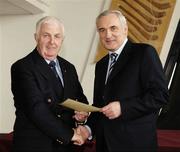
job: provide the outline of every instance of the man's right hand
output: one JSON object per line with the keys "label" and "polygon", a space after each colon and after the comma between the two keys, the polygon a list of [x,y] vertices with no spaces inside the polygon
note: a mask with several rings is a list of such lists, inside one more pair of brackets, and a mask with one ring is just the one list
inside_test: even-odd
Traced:
{"label": "man's right hand", "polygon": [[91,135],[89,131],[85,126],[79,125],[77,128],[78,135],[79,133],[82,137],[85,142]]}
{"label": "man's right hand", "polygon": [[74,136],[72,138],[73,143],[76,145],[80,145],[84,144],[86,140],[90,137],[90,133],[88,129],[84,126],[79,125],[75,130],[74,128]]}
{"label": "man's right hand", "polygon": [[79,132],[79,131],[76,130],[78,129],[72,129],[74,130],[74,134],[71,140],[72,142],[73,140],[73,144],[77,145],[81,145],[84,144],[85,141],[82,136]]}

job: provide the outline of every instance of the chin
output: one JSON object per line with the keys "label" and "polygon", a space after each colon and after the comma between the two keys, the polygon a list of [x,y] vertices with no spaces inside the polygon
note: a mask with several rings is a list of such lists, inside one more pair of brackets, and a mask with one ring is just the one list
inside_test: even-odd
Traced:
{"label": "chin", "polygon": [[113,47],[105,47],[106,49],[112,51],[113,50],[117,50]]}
{"label": "chin", "polygon": [[113,50],[117,48],[116,47],[111,45],[106,45],[105,48],[109,50]]}

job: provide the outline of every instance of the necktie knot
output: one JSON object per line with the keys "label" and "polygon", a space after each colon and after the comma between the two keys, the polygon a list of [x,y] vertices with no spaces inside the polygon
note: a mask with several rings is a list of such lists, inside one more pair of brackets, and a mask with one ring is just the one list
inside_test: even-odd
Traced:
{"label": "necktie knot", "polygon": [[117,53],[111,53],[110,57],[111,61],[111,63],[114,63],[115,62],[118,55]]}
{"label": "necktie knot", "polygon": [[61,98],[62,101],[64,94],[63,86],[60,78],[56,69],[56,62],[54,61],[50,61],[50,63],[48,64],[51,69],[55,75],[58,81],[57,81],[59,85],[59,90],[58,90],[60,98]]}
{"label": "necktie knot", "polygon": [[50,61],[49,65],[51,68],[55,68],[56,64],[55,61]]}
{"label": "necktie knot", "polygon": [[113,69],[113,67],[116,61],[116,59],[118,55],[117,53],[111,53],[110,56],[110,61],[109,70],[107,74],[106,80],[106,82]]}
{"label": "necktie knot", "polygon": [[49,65],[52,70],[57,78],[59,77],[57,72],[56,69],[56,62],[54,61],[50,61]]}

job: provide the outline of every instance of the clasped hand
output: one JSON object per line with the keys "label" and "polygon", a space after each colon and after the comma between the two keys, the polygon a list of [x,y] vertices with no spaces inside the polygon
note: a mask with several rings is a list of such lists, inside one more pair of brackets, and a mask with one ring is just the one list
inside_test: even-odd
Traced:
{"label": "clasped hand", "polygon": [[90,135],[90,134],[86,127],[81,125],[80,125],[75,129],[74,130],[74,135],[72,139],[73,143],[73,144],[77,145],[81,145],[84,144],[87,139]]}
{"label": "clasped hand", "polygon": [[[72,130],[74,130],[74,134],[72,138],[73,143],[76,145],[80,145],[84,144],[85,140],[86,141],[89,136],[89,132],[86,127],[79,125],[78,126],[78,127],[74,129]],[[89,115],[89,113],[85,112],[81,112],[75,111],[75,115],[72,117],[77,120],[76,121],[81,123],[82,122],[86,121]]]}
{"label": "clasped hand", "polygon": [[78,122],[82,122],[86,121],[89,115],[89,113],[87,112],[83,112],[75,111],[74,113],[76,114],[72,117]]}
{"label": "clasped hand", "polygon": [[[121,111],[121,106],[119,101],[115,101],[111,102],[107,105],[101,108],[100,111],[101,112],[107,117],[110,119],[114,119],[118,117],[122,114]],[[84,144],[87,139],[91,136],[89,130],[84,126],[79,125],[75,130],[74,128],[74,135],[72,139],[73,143],[76,145],[80,145]],[[78,121],[84,121],[88,118],[88,114],[84,112],[75,112],[74,118]]]}

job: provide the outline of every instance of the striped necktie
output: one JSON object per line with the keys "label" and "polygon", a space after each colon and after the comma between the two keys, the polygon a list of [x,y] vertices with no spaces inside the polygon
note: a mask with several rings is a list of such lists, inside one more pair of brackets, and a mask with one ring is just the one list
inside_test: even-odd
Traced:
{"label": "striped necktie", "polygon": [[60,78],[57,72],[56,67],[56,62],[54,61],[50,61],[49,65],[51,69],[54,73],[59,82],[59,84],[63,89],[63,86]]}
{"label": "striped necktie", "polygon": [[56,70],[56,65],[55,61],[50,61],[49,65],[52,70],[54,73],[57,79],[59,79],[59,76]]}
{"label": "striped necktie", "polygon": [[113,69],[113,67],[116,61],[116,59],[118,55],[117,53],[111,53],[110,56],[110,65],[108,73],[108,78],[111,73]]}
{"label": "striped necktie", "polygon": [[63,100],[64,94],[64,88],[62,84],[61,80],[57,72],[56,67],[56,62],[54,61],[50,61],[49,65],[51,69],[55,75],[58,81],[57,81],[59,85],[59,90],[58,90],[60,97],[59,101],[60,100]]}

